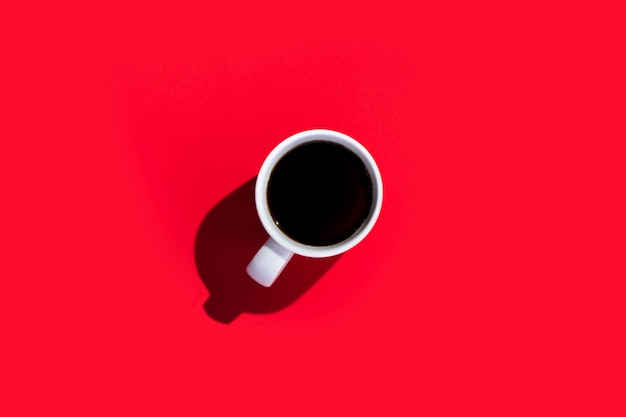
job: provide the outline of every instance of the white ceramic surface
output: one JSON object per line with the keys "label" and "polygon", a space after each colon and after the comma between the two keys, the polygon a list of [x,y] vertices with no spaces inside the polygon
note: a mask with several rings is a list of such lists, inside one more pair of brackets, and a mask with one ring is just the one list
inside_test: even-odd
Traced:
{"label": "white ceramic surface", "polygon": [[[286,139],[274,148],[266,158],[260,170],[256,181],[255,194],[256,207],[261,222],[269,236],[268,240],[255,256],[248,266],[247,271],[250,276],[260,284],[267,287],[271,286],[294,253],[305,257],[320,258],[334,256],[349,250],[363,240],[372,229],[379,215],[382,205],[383,187],[381,174],[373,157],[359,142],[345,134],[331,130],[321,129],[302,131]],[[316,141],[324,141],[337,143],[347,148],[359,156],[364,163],[370,175],[373,185],[373,201],[369,218],[358,231],[348,239],[336,244],[328,246],[313,246],[303,244],[292,239],[281,231],[275,223],[269,211],[267,200],[267,188],[270,176],[277,162],[290,150],[302,144]]]}

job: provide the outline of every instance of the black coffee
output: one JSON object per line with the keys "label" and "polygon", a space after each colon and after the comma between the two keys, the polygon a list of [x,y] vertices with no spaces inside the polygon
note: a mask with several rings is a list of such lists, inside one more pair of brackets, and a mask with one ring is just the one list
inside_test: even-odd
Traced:
{"label": "black coffee", "polygon": [[314,246],[327,246],[344,241],[357,232],[369,216],[373,200],[372,181],[364,164],[358,156],[348,149],[332,142],[318,141],[300,145],[283,156],[276,165],[270,177],[267,190],[267,197],[270,213],[278,227],[288,236],[301,243]]}

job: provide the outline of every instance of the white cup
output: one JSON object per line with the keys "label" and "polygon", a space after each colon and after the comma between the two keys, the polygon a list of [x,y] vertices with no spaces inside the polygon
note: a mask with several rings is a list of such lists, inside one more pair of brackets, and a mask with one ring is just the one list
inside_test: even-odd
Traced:
{"label": "white cup", "polygon": [[[255,199],[257,211],[262,224],[270,237],[257,253],[247,267],[246,271],[250,277],[263,286],[268,287],[272,285],[294,254],[314,258],[330,257],[343,253],[358,244],[372,229],[379,215],[382,204],[383,189],[381,175],[374,159],[364,146],[349,136],[335,131],[322,129],[302,131],[286,139],[274,148],[264,161],[257,177],[255,189]],[[267,192],[268,184],[274,168],[283,156],[293,149],[307,142],[332,142],[343,146],[359,157],[364,164],[372,181],[373,198],[368,217],[357,231],[348,238],[338,243],[327,246],[312,246],[296,241],[284,233],[276,224],[269,210],[267,198]]]}

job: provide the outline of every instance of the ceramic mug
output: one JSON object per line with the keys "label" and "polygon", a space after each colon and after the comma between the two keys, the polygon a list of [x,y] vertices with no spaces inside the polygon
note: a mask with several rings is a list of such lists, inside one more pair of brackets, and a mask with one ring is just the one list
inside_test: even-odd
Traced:
{"label": "ceramic mug", "polygon": [[[246,268],[249,277],[267,288],[272,285],[294,254],[314,258],[331,257],[347,251],[363,240],[372,229],[378,218],[382,204],[383,192],[382,177],[374,159],[364,146],[349,136],[332,130],[316,129],[301,132],[289,137],[275,147],[265,159],[257,176],[255,188],[255,200],[258,216],[269,237]],[[365,200],[367,205],[354,229],[349,229],[350,225],[333,224],[342,221],[341,216],[333,216],[333,210],[337,209],[339,213],[348,213],[354,208],[361,210]],[[334,240],[325,240],[317,234],[318,228],[323,232],[331,223],[335,227],[346,229],[347,233],[336,235]],[[345,179],[359,177],[358,169],[364,170],[363,178],[368,178],[368,196],[353,190],[361,188],[360,182],[352,184]],[[317,216],[317,212],[308,210],[331,210],[328,219]],[[309,198],[326,198],[330,201],[298,201]],[[275,199],[285,202],[284,207],[276,207]],[[314,237],[313,241],[306,237],[307,233]],[[303,213],[288,213],[297,209]],[[286,222],[280,216],[286,216]]]}

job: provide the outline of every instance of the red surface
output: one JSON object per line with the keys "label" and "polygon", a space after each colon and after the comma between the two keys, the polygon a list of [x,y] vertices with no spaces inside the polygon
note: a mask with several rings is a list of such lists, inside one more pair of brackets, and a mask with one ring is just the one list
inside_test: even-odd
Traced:
{"label": "red surface", "polygon": [[[593,1],[588,5],[435,3],[411,5],[391,1],[372,6],[356,2],[198,4],[181,2],[94,6],[56,3],[1,7],[2,60],[0,145],[2,204],[0,415],[483,415],[625,415],[624,354],[626,253],[625,232],[624,11]],[[248,258],[265,238],[254,216],[250,181],[273,146],[294,132],[317,127],[336,129],[361,140],[378,160],[386,187],[382,216],[372,233],[361,245],[338,259],[320,262],[297,259],[269,292],[253,286],[241,275]]]}

